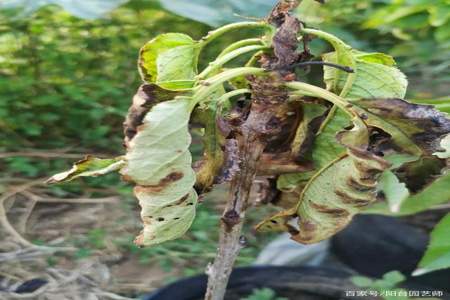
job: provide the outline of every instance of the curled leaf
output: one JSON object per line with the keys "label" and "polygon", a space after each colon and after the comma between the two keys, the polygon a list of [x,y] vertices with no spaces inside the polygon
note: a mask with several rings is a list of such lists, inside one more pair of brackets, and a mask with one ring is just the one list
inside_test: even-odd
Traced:
{"label": "curled leaf", "polygon": [[[294,240],[305,244],[315,243],[330,237],[345,227],[351,220],[353,216],[376,199],[376,187],[378,178],[383,171],[389,167],[388,162],[366,151],[355,148],[349,148],[347,154],[334,161],[313,176],[303,190],[297,206],[279,213],[265,220],[257,225],[257,230],[281,230],[290,232]],[[297,218],[298,229],[293,227],[291,221]]]}
{"label": "curled leaf", "polygon": [[93,177],[100,176],[106,174],[110,172],[116,171],[123,167],[125,163],[123,157],[119,157],[110,159],[102,159],[98,158],[88,155],[83,159],[75,163],[71,169],[67,171],[60,173],[54,175],[45,182],[49,184],[65,182],[70,181],[76,178],[81,177]]}
{"label": "curled leaf", "polygon": [[439,111],[428,105],[413,104],[401,99],[365,99],[363,100],[355,101],[352,109],[364,118],[364,122],[369,126],[378,128],[389,134],[396,145],[407,152],[414,155],[429,154],[439,150],[442,137],[450,133],[450,120],[447,115]]}
{"label": "curled leaf", "polygon": [[165,242],[165,241],[177,238],[184,234],[189,228],[194,220],[197,201],[197,193],[192,189],[191,192],[174,203],[170,205],[151,205],[147,203],[142,203],[145,201],[140,201],[142,208],[141,214],[144,226],[141,234],[136,237],[135,241],[136,245],[141,246],[153,245]]}
{"label": "curled leaf", "polygon": [[121,172],[125,179],[136,183],[135,194],[142,208],[141,217],[144,223],[143,233],[135,240],[138,245],[153,245],[182,236],[190,226],[195,215],[195,208],[197,201],[197,195],[193,188],[196,179],[194,171],[191,166],[192,159],[189,149],[191,138],[188,129],[188,124],[192,107],[191,97],[176,97],[174,100],[158,103],[145,115],[142,125],[137,128],[137,133],[129,143],[128,151],[125,157],[127,163]]}
{"label": "curled leaf", "polygon": [[123,124],[124,132],[124,143],[128,148],[128,142],[134,137],[137,132],[137,127],[142,124],[143,119],[146,114],[152,106],[160,102],[170,100],[174,98],[177,93],[160,88],[157,84],[142,84],[139,88],[133,98],[132,103],[129,109],[125,120]]}
{"label": "curled leaf", "polygon": [[352,51],[352,48],[344,42],[335,36],[329,33],[318,30],[307,29],[303,31],[319,36],[329,42],[335,50],[335,52],[323,55],[323,61],[341,65],[349,67],[353,69],[353,73],[345,73],[338,69],[324,66],[324,81],[328,89],[345,98],[346,96],[353,85],[357,75],[356,68],[356,61]]}
{"label": "curled leaf", "polygon": [[141,48],[138,63],[139,69],[142,79],[148,82],[156,84],[164,88],[172,90],[180,90],[192,87],[197,70],[197,62],[198,50],[197,43],[192,38],[187,35],[179,33],[168,33],[159,35],[147,43]]}
{"label": "curled leaf", "polygon": [[203,142],[204,150],[203,156],[201,160],[197,162],[195,167],[197,176],[196,186],[196,190],[200,192],[206,191],[211,188],[216,179],[219,172],[224,162],[224,153],[223,149],[225,142],[225,138],[221,133],[217,123],[218,117],[218,109],[216,100],[223,92],[223,87],[215,93],[215,99],[204,105],[198,107],[194,113],[194,118],[204,127],[204,134],[202,138]]}

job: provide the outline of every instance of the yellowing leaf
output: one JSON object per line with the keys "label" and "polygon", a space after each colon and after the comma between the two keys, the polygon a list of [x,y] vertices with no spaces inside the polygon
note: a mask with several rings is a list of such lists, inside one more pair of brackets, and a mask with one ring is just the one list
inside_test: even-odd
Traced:
{"label": "yellowing leaf", "polygon": [[197,61],[198,51],[196,42],[187,35],[179,33],[168,33],[160,35],[148,42],[141,48],[138,63],[140,73],[143,80],[157,84],[164,88],[172,90],[178,90],[192,87],[197,70]]}
{"label": "yellowing leaf", "polygon": [[140,245],[151,245],[178,238],[184,234],[191,224],[195,214],[195,208],[197,201],[197,196],[193,188],[196,178],[195,173],[191,166],[192,158],[189,149],[191,138],[188,129],[188,124],[192,107],[191,97],[177,97],[173,100],[159,103],[152,107],[144,118],[142,125],[138,127],[138,132],[129,143],[128,151],[125,157],[127,164],[121,171],[125,179],[135,182],[137,185],[134,190],[142,208],[141,215],[144,225],[143,233],[135,240]]}
{"label": "yellowing leaf", "polygon": [[82,160],[76,162],[70,170],[60,173],[54,175],[45,182],[48,183],[58,183],[70,181],[76,178],[81,177],[87,177],[89,176],[94,177],[103,175],[110,172],[116,171],[123,167],[125,162],[124,163],[123,157],[119,157],[111,159],[102,159],[98,158],[88,155]]}
{"label": "yellowing leaf", "polygon": [[[350,148],[348,153],[334,161],[314,175],[303,190],[297,206],[279,213],[265,220],[257,225],[257,230],[281,230],[290,232],[294,240],[305,244],[315,243],[330,237],[345,227],[351,220],[353,216],[375,200],[375,195],[377,180],[382,171],[390,167],[388,162],[366,151]],[[293,227],[289,222],[298,217],[298,229]]]}

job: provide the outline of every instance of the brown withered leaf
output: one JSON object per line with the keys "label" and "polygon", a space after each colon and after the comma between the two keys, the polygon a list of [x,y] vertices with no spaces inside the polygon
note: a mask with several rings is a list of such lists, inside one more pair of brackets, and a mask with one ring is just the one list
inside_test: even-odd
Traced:
{"label": "brown withered leaf", "polygon": [[325,119],[327,115],[328,111],[327,107],[323,105],[314,103],[303,103],[302,108],[302,120],[297,128],[294,139],[291,145],[291,152],[295,157],[297,161],[305,161],[314,144],[315,138],[318,131],[322,123]]}
{"label": "brown withered leaf", "polygon": [[268,23],[275,24],[273,25],[279,26],[281,25],[284,20],[284,19],[289,13],[289,11],[291,11],[297,7],[298,7],[300,1],[296,0],[280,0],[274,7],[267,18]]}
{"label": "brown withered leaf", "polygon": [[279,70],[288,69],[294,63],[298,62],[300,55],[297,51],[298,46],[298,42],[297,37],[300,27],[300,22],[297,18],[287,15],[282,25],[278,29],[276,33],[273,38],[272,44],[276,61],[270,63],[269,69],[275,69]]}
{"label": "brown withered leaf", "polygon": [[301,24],[299,20],[288,13],[299,5],[299,1],[295,0],[281,0],[275,6],[267,18],[267,22],[278,28],[272,40],[273,55],[264,54],[261,58],[261,64],[263,68],[271,70],[278,70],[280,74],[291,80],[295,80],[295,73],[292,73],[291,69],[291,65],[299,61],[301,57],[300,53],[297,52],[298,44],[298,39],[297,39]]}
{"label": "brown withered leaf", "polygon": [[[433,106],[427,105],[413,104],[401,99],[364,99],[358,101],[352,102],[356,105],[352,108],[358,112],[368,126],[372,126],[381,129],[390,135],[393,142],[402,149],[413,154],[423,154],[430,155],[440,150],[440,142],[442,137],[450,133],[450,120],[446,114],[438,111]],[[413,153],[419,151],[423,153]]]}

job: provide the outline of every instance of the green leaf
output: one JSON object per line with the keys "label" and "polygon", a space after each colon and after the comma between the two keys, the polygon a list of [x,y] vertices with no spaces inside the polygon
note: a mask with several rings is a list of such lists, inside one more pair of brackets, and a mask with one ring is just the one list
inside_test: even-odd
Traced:
{"label": "green leaf", "polygon": [[398,212],[403,202],[407,199],[409,195],[409,191],[407,188],[405,183],[400,182],[396,175],[391,171],[384,171],[381,176],[379,180],[378,187],[379,190],[383,191],[385,199],[387,202],[389,207],[392,212]]}
{"label": "green leaf", "polygon": [[182,236],[190,226],[195,216],[195,208],[197,201],[197,195],[193,188],[196,178],[195,173],[191,166],[192,158],[189,149],[191,138],[188,129],[188,124],[193,105],[190,97],[177,97],[173,100],[159,103],[152,107],[144,118],[142,125],[138,127],[138,132],[129,143],[128,151],[125,157],[127,164],[121,171],[125,179],[137,183],[134,192],[142,208],[141,215],[144,225],[143,232],[136,239],[137,245],[153,245]]}
{"label": "green leaf", "polygon": [[[356,63],[355,74],[355,78],[349,92],[343,97],[349,100],[356,100],[364,98],[403,98],[406,92],[407,82],[405,75],[394,66],[395,62],[391,56],[381,53],[366,53],[352,50],[351,55]],[[332,84],[337,88],[331,89],[337,92],[342,90],[346,83],[346,77],[340,76],[336,68],[324,66],[324,80],[330,90]],[[323,55],[323,60],[332,63],[340,63],[335,51],[327,54]]]}
{"label": "green leaf", "polygon": [[[290,232],[293,240],[307,244],[319,242],[330,237],[348,225],[354,215],[360,212],[362,208],[375,201],[375,194],[377,180],[382,171],[390,167],[388,162],[368,152],[354,148],[349,148],[348,153],[332,162],[313,176],[303,190],[297,206],[279,213],[263,221],[257,225],[256,229],[262,231],[269,231],[278,230]],[[298,229],[293,227],[290,222],[298,217]]]}
{"label": "green leaf", "polygon": [[187,35],[179,33],[169,33],[159,35],[147,43],[141,48],[138,63],[140,73],[143,80],[149,82],[155,83],[164,88],[171,90],[179,90],[189,88],[193,86],[194,78],[197,72],[198,49],[197,44],[192,38]]}
{"label": "green leaf", "polygon": [[400,153],[394,153],[387,155],[383,158],[392,164],[391,168],[389,169],[393,170],[397,169],[403,165],[403,164],[415,161],[419,158],[418,157],[412,155]]}
{"label": "green leaf", "polygon": [[391,271],[389,272],[384,274],[383,277],[375,282],[378,287],[380,288],[391,289],[395,287],[399,284],[403,282],[406,278],[401,272],[397,271]]}
{"label": "green leaf", "polygon": [[448,2],[444,3],[444,2],[439,4],[431,6],[428,8],[430,14],[429,21],[431,25],[437,27],[442,26],[448,22],[450,18],[450,7]]}
{"label": "green leaf", "polygon": [[447,172],[427,186],[421,191],[408,197],[402,204],[400,211],[396,212],[391,212],[385,203],[378,203],[373,205],[366,210],[365,213],[392,215],[396,216],[411,215],[426,210],[433,206],[450,201],[450,189],[448,188],[450,185],[450,172]]}
{"label": "green leaf", "polygon": [[[316,35],[332,44],[335,52],[323,55],[323,61],[328,62],[332,59],[333,63],[349,67],[355,70],[357,65],[351,47],[333,35],[322,31],[309,29],[305,29],[305,33],[310,33]],[[333,91],[343,97],[346,97],[352,86],[356,77],[356,72],[352,73],[346,73],[335,68],[324,66],[324,79],[327,89]],[[338,85],[342,82],[342,86]]]}
{"label": "green leaf", "polygon": [[391,5],[379,10],[370,17],[363,25],[363,27],[368,28],[377,28],[382,25],[388,24],[411,15],[416,14],[427,9],[429,5],[422,4],[412,5],[408,5],[401,3],[403,4],[397,4]]}
{"label": "green leaf", "polygon": [[414,277],[420,275],[434,271],[450,267],[450,214],[447,214],[435,227],[431,233],[431,238],[427,250],[418,265],[418,267],[413,273]]}
{"label": "green leaf", "polygon": [[353,276],[350,278],[353,284],[359,287],[363,288],[367,288],[372,286],[373,282],[373,280],[367,277],[363,276]]}
{"label": "green leaf", "polygon": [[120,169],[124,166],[125,162],[123,157],[119,157],[111,159],[102,159],[98,158],[88,155],[82,160],[76,162],[70,170],[60,173],[54,175],[45,182],[49,184],[56,183],[67,182],[79,177],[95,177],[103,175]]}

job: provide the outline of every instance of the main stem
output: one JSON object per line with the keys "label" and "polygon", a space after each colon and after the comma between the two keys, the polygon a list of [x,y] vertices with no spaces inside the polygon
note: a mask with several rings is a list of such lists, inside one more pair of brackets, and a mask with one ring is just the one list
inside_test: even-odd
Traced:
{"label": "main stem", "polygon": [[257,163],[265,146],[260,143],[252,143],[255,139],[256,134],[253,132],[247,132],[243,137],[243,145],[240,150],[240,156],[242,159],[240,166],[241,170],[232,182],[228,200],[223,214],[221,220],[221,227],[219,241],[219,249],[213,264],[209,266],[207,271],[208,277],[208,285],[205,300],[223,300],[225,294],[228,281],[236,259],[243,245],[241,237],[241,233],[244,222],[246,208],[248,204],[249,195],[252,184],[256,174]]}
{"label": "main stem", "polygon": [[290,107],[288,101],[288,92],[280,81],[280,77],[276,74],[267,74],[263,76],[256,76],[250,79],[252,98],[249,114],[245,120],[233,134],[238,147],[239,168],[232,180],[227,204],[221,219],[221,227],[218,253],[213,264],[207,269],[208,283],[205,300],[223,300],[226,288],[234,263],[243,243],[241,232],[243,225],[251,187],[256,175],[260,158],[264,150],[279,134],[289,120]]}

